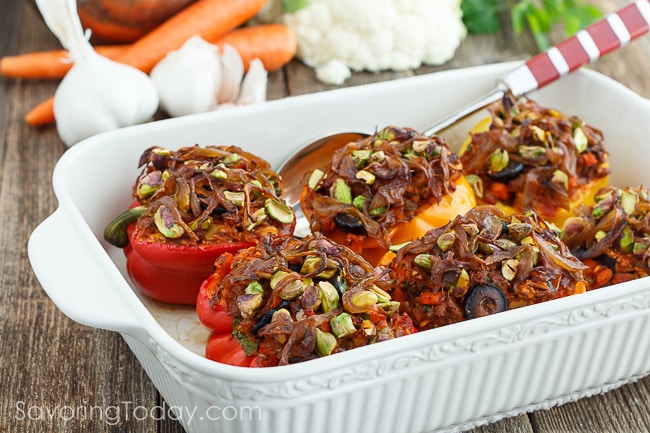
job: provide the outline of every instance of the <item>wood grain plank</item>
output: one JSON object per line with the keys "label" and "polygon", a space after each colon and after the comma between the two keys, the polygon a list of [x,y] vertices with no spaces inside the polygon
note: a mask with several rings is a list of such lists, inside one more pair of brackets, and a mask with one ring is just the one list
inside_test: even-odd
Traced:
{"label": "wood grain plank", "polygon": [[329,84],[325,84],[317,80],[315,70],[299,61],[293,61],[286,67],[287,73],[289,95],[294,96],[311,93],[333,90],[342,87],[350,87],[408,77],[415,75],[413,70],[397,72],[370,72],[364,71],[356,72],[345,82],[343,86],[338,86]]}
{"label": "wood grain plank", "polygon": [[648,409],[650,402],[649,396],[650,384],[650,379],[646,378],[637,382],[606,393],[577,401],[544,411],[539,411],[531,415],[531,421],[536,433],[551,433],[556,432],[573,433],[610,431],[615,432],[650,432],[650,413]]}
{"label": "wood grain plank", "polygon": [[506,418],[494,423],[479,427],[469,431],[468,433],[498,433],[502,432],[515,433],[533,433],[534,431],[526,415],[521,415],[513,417]]}

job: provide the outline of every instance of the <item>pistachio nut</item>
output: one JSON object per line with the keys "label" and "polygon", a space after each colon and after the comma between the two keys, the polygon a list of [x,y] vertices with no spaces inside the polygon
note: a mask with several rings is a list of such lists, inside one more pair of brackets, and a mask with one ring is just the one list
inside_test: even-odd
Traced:
{"label": "pistachio nut", "polygon": [[330,325],[332,332],[336,337],[341,338],[356,332],[356,329],[352,321],[352,317],[348,313],[344,312],[330,320]]}
{"label": "pistachio nut", "polygon": [[162,205],[154,212],[154,223],[161,234],[167,238],[174,239],[181,237],[184,233],[184,229],[177,223],[174,213],[166,206]]}
{"label": "pistachio nut", "polygon": [[316,328],[315,334],[316,344],[315,349],[315,353],[319,356],[326,356],[331,354],[337,345],[337,341],[335,336],[329,333],[325,332],[318,328]]}
{"label": "pistachio nut", "polygon": [[335,287],[330,282],[326,281],[320,281],[318,284],[319,293],[319,297],[323,311],[328,312],[335,309],[339,307],[340,301],[339,293]]}

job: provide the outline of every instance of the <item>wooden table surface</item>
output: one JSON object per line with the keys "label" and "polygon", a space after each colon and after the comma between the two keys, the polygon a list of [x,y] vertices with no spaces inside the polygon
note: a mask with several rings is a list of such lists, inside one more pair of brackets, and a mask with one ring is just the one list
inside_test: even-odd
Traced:
{"label": "wooden table surface", "polygon": [[[26,250],[29,235],[36,225],[54,211],[57,205],[51,184],[52,171],[58,159],[66,150],[53,127],[34,129],[23,123],[22,116],[36,103],[52,95],[57,82],[0,79],[0,222],[0,407],[0,432],[80,432],[85,431],[182,432],[181,424],[171,419],[157,420],[131,409],[142,406],[145,410],[161,405],[162,399],[120,336],[114,333],[82,326],[66,318],[43,292],[31,269]],[[475,430],[475,432],[599,432],[650,432],[650,377],[604,394],[545,410],[504,420]],[[345,84],[351,86],[453,68],[524,58],[525,53],[509,31],[495,35],[471,36],[465,40],[452,61],[440,67],[424,67],[415,71],[375,74],[357,73]],[[60,47],[26,1],[0,0],[0,56]],[[614,78],[646,98],[650,98],[650,36],[646,36],[598,62],[593,68]],[[271,74],[269,84],[270,99],[331,89],[316,81],[312,70],[296,60],[281,71]],[[99,407],[116,415],[110,419],[70,412],[71,409]],[[608,13],[625,4],[625,0],[590,0]]]}

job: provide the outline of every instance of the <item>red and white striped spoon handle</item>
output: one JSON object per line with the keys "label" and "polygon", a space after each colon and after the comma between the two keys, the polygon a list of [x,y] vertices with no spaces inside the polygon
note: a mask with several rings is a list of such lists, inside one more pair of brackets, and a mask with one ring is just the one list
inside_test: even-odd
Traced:
{"label": "red and white striped spoon handle", "polygon": [[580,31],[577,34],[529,60],[523,65],[504,77],[503,81],[516,97],[530,91],[538,89],[579,68],[598,59],[644,34],[650,30],[650,0],[637,0]]}

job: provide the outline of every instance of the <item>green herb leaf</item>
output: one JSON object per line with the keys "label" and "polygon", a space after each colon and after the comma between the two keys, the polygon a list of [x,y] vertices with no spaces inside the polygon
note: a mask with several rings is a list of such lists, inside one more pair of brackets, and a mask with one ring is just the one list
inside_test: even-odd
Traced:
{"label": "green herb leaf", "polygon": [[310,0],[281,0],[281,4],[283,12],[288,13],[294,13],[308,6]]}
{"label": "green herb leaf", "polygon": [[[565,29],[567,34],[574,34],[581,29],[591,24],[602,16],[601,10],[592,5],[586,5],[582,6],[578,6],[568,9],[565,21]],[[576,23],[571,29],[569,26],[569,19]]]}
{"label": "green herb leaf", "polygon": [[511,20],[513,28],[516,33],[520,33],[525,29],[526,23],[526,16],[528,4],[523,2],[517,4],[512,7],[511,12]]}
{"label": "green herb leaf", "polygon": [[505,12],[509,12],[513,30],[518,34],[528,30],[534,39],[539,51],[544,51],[552,45],[549,34],[559,27],[564,27],[564,35],[568,37],[576,33],[602,16],[601,11],[594,5],[583,5],[581,0],[513,0],[505,2],[501,0],[462,0],[463,21],[469,32],[474,33],[494,33],[500,30],[502,25],[500,15]]}
{"label": "green herb leaf", "polygon": [[499,13],[501,9],[500,0],[462,0],[461,7],[463,14],[463,21],[468,30],[473,33],[496,33],[500,28],[501,24],[499,18]]}
{"label": "green herb leaf", "polygon": [[235,317],[232,335],[239,343],[242,348],[245,352],[247,356],[250,356],[256,352],[257,352],[259,346],[257,342],[251,340],[244,334],[240,332],[238,328],[240,323],[241,319]]}

